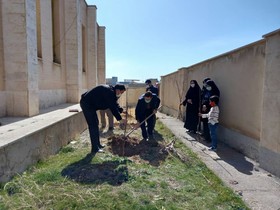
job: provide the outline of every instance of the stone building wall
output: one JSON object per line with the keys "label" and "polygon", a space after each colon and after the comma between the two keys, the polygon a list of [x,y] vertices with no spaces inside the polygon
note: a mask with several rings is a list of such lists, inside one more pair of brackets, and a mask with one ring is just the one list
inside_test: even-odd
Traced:
{"label": "stone building wall", "polygon": [[2,4],[0,4],[0,102],[1,100],[0,107],[0,116],[4,116],[6,113],[6,99],[4,89],[5,91],[4,73],[4,58],[3,53],[4,55],[3,42],[3,35],[2,18]]}
{"label": "stone building wall", "polygon": [[6,104],[4,105],[6,109],[5,112],[6,115],[28,116],[38,113],[38,73],[36,70],[37,63],[36,38],[36,2],[31,0],[19,1],[12,0],[10,1],[4,0],[1,1],[2,7],[2,27],[3,49],[2,55],[3,59],[3,63],[4,91],[4,95]]}
{"label": "stone building wall", "polygon": [[[82,92],[97,85],[99,74],[103,77],[105,74],[105,64],[98,67],[97,64],[98,59],[102,59],[105,61],[105,44],[105,27],[98,26],[96,19],[97,6],[88,6],[84,0],[2,0],[0,4],[0,106],[0,117],[7,116],[32,116],[38,114],[40,110],[63,103],[78,103]],[[104,31],[98,38],[99,30]]]}

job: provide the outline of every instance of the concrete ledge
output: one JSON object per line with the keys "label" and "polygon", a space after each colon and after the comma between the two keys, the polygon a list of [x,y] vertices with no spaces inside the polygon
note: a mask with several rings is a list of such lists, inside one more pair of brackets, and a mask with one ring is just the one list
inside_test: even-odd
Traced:
{"label": "concrete ledge", "polygon": [[[4,125],[0,127],[0,182],[7,182],[15,175],[24,171],[30,166],[38,161],[56,153],[64,146],[68,144],[70,140],[74,138],[84,130],[87,128],[87,125],[80,107],[79,105],[65,104],[51,108],[56,111],[46,110],[46,113],[30,118],[17,118],[18,122],[9,123],[10,118],[2,118],[0,120]],[[69,112],[70,109],[78,109],[80,112]]]}

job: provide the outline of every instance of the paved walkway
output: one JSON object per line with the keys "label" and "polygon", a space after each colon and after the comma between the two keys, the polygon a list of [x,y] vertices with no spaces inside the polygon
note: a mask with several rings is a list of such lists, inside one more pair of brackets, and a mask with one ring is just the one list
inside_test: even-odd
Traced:
{"label": "paved walkway", "polygon": [[268,172],[260,168],[257,163],[222,143],[218,145],[219,147],[217,152],[208,151],[208,146],[198,134],[189,135],[183,127],[183,122],[179,120],[161,113],[156,114],[160,121],[166,126],[180,139],[199,156],[204,163],[218,176],[222,179],[225,184],[231,188],[238,194],[239,194],[251,209],[256,210],[280,210],[280,179],[272,175]]}

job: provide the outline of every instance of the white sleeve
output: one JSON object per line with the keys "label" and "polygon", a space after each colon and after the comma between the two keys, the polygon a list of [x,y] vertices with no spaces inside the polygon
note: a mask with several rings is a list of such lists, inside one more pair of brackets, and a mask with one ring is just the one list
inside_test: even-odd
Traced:
{"label": "white sleeve", "polygon": [[202,118],[208,118],[209,117],[208,114],[202,114]]}

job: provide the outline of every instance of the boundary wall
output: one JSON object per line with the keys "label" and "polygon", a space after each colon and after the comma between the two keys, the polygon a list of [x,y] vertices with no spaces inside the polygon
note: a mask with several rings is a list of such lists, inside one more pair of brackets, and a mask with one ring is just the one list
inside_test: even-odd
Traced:
{"label": "boundary wall", "polygon": [[201,88],[204,77],[209,77],[214,80],[221,92],[220,103],[220,125],[218,131],[219,140],[238,150],[249,157],[258,161],[261,167],[280,177],[280,143],[279,139],[280,133],[280,110],[279,112],[280,96],[279,92],[280,86],[280,29],[263,36],[261,40],[191,66],[178,69],[177,71],[161,77],[161,89],[160,96],[163,105],[162,112],[169,115],[180,118],[181,120],[185,120],[185,107],[180,112],[179,103],[183,100],[188,89],[190,80],[197,80]]}

